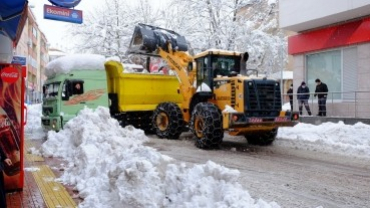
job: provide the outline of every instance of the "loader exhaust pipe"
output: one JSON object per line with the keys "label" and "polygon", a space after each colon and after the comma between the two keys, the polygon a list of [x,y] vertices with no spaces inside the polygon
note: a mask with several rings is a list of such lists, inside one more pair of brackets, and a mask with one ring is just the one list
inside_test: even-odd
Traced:
{"label": "loader exhaust pipe", "polygon": [[154,56],[158,55],[157,47],[159,47],[168,52],[169,51],[168,44],[169,42],[171,45],[173,50],[180,51],[187,51],[188,48],[185,37],[173,31],[166,29],[149,25],[139,23],[139,24],[135,26],[134,31],[127,53],[130,54],[141,54]]}

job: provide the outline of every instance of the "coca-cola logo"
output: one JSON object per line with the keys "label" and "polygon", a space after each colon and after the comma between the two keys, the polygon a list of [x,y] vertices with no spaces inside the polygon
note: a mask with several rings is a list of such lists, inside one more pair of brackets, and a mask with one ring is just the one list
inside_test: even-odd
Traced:
{"label": "coca-cola logo", "polygon": [[10,67],[6,67],[1,70],[1,78],[4,82],[13,83],[17,81],[19,77],[19,73],[16,68]]}
{"label": "coca-cola logo", "polygon": [[11,124],[9,120],[9,119],[2,117],[0,117],[0,130],[4,128],[9,127]]}

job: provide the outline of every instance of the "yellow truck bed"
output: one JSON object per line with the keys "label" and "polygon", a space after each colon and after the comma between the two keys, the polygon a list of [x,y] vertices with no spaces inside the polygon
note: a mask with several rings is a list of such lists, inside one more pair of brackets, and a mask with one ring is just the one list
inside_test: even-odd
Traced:
{"label": "yellow truck bed", "polygon": [[107,76],[107,87],[108,93],[113,93],[117,94],[118,100],[118,110],[121,112],[144,111],[153,111],[159,103],[166,102],[173,102],[179,105],[181,104],[183,97],[178,93],[179,81],[175,76],[164,75],[158,74],[124,73],[124,69],[121,63],[116,61],[107,61],[105,64],[105,68]]}

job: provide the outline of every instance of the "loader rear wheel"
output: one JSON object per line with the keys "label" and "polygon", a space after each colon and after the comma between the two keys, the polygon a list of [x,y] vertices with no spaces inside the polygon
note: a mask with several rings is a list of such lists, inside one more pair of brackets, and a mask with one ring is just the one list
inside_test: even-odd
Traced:
{"label": "loader rear wheel", "polygon": [[275,139],[277,135],[278,130],[277,128],[270,131],[261,132],[255,133],[246,134],[245,136],[249,144],[255,145],[259,145],[264,146],[271,145]]}
{"label": "loader rear wheel", "polygon": [[202,102],[196,105],[193,112],[191,119],[191,124],[190,126],[192,131],[196,138],[196,146],[203,149],[207,149],[219,146],[222,141],[223,137],[222,120],[222,115],[220,111],[214,104]]}
{"label": "loader rear wheel", "polygon": [[181,110],[177,104],[169,102],[165,102],[167,103],[163,103],[159,104],[153,113],[152,121],[155,132],[158,137],[163,138],[174,139],[178,139],[183,130],[184,126],[183,116]]}

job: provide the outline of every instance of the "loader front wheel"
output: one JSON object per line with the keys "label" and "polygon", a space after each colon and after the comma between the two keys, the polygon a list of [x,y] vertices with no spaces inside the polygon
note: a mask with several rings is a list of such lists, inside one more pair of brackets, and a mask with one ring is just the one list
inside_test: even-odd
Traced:
{"label": "loader front wheel", "polygon": [[184,126],[183,116],[181,110],[177,104],[169,102],[165,102],[167,103],[163,103],[159,104],[153,113],[152,121],[155,132],[158,137],[163,138],[174,139],[178,139],[183,130]]}
{"label": "loader front wheel", "polygon": [[196,138],[196,146],[203,149],[207,149],[219,146],[222,141],[223,137],[222,120],[222,115],[220,111],[214,104],[202,102],[196,105],[192,114],[191,120],[191,124],[190,126],[193,133]]}
{"label": "loader front wheel", "polygon": [[278,129],[276,128],[270,131],[246,134],[245,136],[249,144],[254,145],[259,145],[264,146],[271,145],[275,139],[277,135]]}

